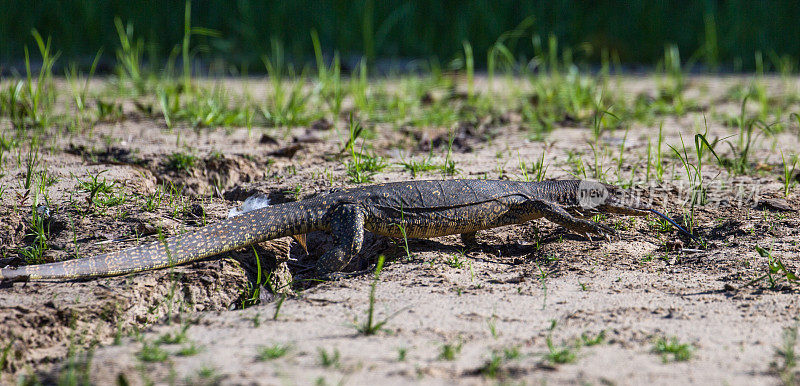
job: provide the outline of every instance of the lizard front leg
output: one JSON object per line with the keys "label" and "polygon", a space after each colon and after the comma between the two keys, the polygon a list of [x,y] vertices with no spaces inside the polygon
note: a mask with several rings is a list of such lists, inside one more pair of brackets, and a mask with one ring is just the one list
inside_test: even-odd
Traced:
{"label": "lizard front leg", "polygon": [[351,204],[343,204],[336,206],[330,210],[328,214],[331,232],[334,242],[334,247],[323,254],[316,264],[316,273],[323,276],[339,271],[345,267],[357,253],[361,250],[364,238],[364,212],[359,206]]}
{"label": "lizard front leg", "polygon": [[534,202],[534,207],[548,220],[564,227],[571,231],[585,236],[591,240],[590,234],[594,234],[599,235],[607,239],[611,236],[616,234],[615,230],[605,225],[590,221],[578,218],[568,213],[565,209],[558,205],[545,200],[539,200]]}

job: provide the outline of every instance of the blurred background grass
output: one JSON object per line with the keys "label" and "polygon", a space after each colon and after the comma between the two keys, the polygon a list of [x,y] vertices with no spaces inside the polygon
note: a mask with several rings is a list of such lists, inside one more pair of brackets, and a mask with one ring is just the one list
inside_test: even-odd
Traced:
{"label": "blurred background grass", "polygon": [[[297,63],[313,63],[314,53],[310,33],[317,30],[325,55],[339,52],[347,64],[364,57],[371,63],[408,63],[415,59],[434,59],[445,63],[463,52],[463,40],[471,43],[478,68],[486,68],[486,53],[500,37],[516,59],[533,58],[535,48],[531,37],[540,36],[545,47],[550,36],[555,36],[560,47],[572,47],[576,60],[585,63],[599,63],[604,52],[617,56],[620,63],[629,68],[656,65],[664,56],[665,45],[675,44],[682,54],[682,60],[698,64],[697,69],[731,71],[755,70],[757,56],[763,56],[766,62],[788,64],[795,68],[800,54],[800,1],[726,1],[501,1],[479,0],[461,1],[339,0],[317,1],[310,0],[266,1],[192,0],[191,25],[219,31],[219,37],[200,35],[192,38],[193,57],[204,63],[223,63],[227,66],[264,72],[260,57],[271,52],[274,42],[282,43],[288,60]],[[35,48],[31,30],[35,28],[45,37],[51,36],[54,49],[61,52],[60,63],[88,63],[102,47],[106,61],[120,42],[114,23],[115,16],[133,28],[133,36],[144,41],[145,61],[162,64],[182,41],[184,30],[184,1],[35,0],[27,2],[0,0],[0,66],[17,68],[24,59],[24,47]],[[522,33],[516,38],[501,35],[516,28]]]}

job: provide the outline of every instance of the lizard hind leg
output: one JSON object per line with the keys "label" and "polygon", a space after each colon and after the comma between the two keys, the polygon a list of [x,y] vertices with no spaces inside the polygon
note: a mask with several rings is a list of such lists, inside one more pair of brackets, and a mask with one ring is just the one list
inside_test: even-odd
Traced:
{"label": "lizard hind leg", "polygon": [[364,238],[364,213],[362,209],[356,205],[348,204],[343,204],[332,208],[328,214],[331,233],[334,240],[334,247],[323,254],[316,264],[316,270],[317,274],[325,276],[341,270],[346,266],[357,253],[361,250]]}

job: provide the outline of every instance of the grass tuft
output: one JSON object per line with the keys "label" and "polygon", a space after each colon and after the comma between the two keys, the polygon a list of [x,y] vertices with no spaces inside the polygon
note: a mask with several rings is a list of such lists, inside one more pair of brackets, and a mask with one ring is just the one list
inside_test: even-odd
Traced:
{"label": "grass tuft", "polygon": [[160,347],[157,343],[143,342],[142,348],[138,354],[138,358],[144,362],[162,362],[166,361],[169,355],[165,350]]}
{"label": "grass tuft", "polygon": [[340,365],[340,354],[339,350],[335,348],[330,354],[328,351],[322,348],[318,348],[319,359],[320,365],[327,368],[330,367],[334,367],[338,368]]}
{"label": "grass tuft", "polygon": [[277,359],[282,357],[286,355],[290,350],[290,346],[286,345],[275,344],[270,346],[259,347],[258,352],[257,359],[260,361],[267,361]]}
{"label": "grass tuft", "polygon": [[463,342],[459,341],[458,343],[449,343],[443,344],[440,348],[440,352],[438,357],[440,360],[453,361],[459,355],[461,351],[463,346]]}
{"label": "grass tuft", "polygon": [[666,363],[672,361],[680,362],[681,361],[687,361],[692,358],[694,349],[692,345],[687,343],[680,343],[676,337],[673,337],[669,339],[662,337],[656,340],[654,344],[653,351],[654,353],[661,354],[663,363]]}
{"label": "grass tuft", "polygon": [[385,258],[382,254],[378,259],[374,274],[374,278],[370,289],[369,300],[369,304],[367,312],[367,317],[363,324],[356,324],[355,326],[358,332],[365,336],[373,335],[382,330],[389,320],[405,309],[400,310],[378,322],[374,321],[375,295],[378,281],[385,262]]}

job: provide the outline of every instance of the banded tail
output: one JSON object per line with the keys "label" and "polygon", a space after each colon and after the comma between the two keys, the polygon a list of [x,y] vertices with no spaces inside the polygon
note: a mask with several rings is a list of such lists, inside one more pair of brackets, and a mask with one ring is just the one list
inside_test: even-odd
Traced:
{"label": "banded tail", "polygon": [[173,266],[205,258],[267,240],[323,229],[322,220],[325,211],[314,211],[306,202],[301,206],[297,201],[263,208],[242,214],[204,227],[196,231],[122,250],[90,257],[45,264],[24,266],[17,268],[0,269],[0,281],[19,281],[53,279],[71,279],[118,275]]}

